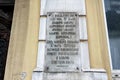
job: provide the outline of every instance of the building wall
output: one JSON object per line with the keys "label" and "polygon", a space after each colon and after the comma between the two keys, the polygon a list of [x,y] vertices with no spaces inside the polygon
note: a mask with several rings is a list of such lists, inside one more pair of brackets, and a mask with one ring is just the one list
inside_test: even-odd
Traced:
{"label": "building wall", "polygon": [[[39,27],[40,9],[40,0],[16,0],[15,5],[14,16],[13,20],[12,29],[10,40],[8,55],[6,69],[5,77],[4,80],[15,80],[19,79],[26,80],[31,80],[32,76],[32,73],[36,66],[37,60],[37,55],[38,39]],[[103,11],[103,7],[102,0],[86,0],[87,19],[88,33],[89,50],[90,56],[90,66],[91,68],[100,69],[102,68],[106,70],[109,77],[109,80],[111,80],[111,73],[110,68],[108,51],[106,34],[104,16]]]}

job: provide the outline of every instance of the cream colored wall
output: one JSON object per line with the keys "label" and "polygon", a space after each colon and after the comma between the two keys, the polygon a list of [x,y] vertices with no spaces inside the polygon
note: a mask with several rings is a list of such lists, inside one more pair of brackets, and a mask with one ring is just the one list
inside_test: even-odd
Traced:
{"label": "cream colored wall", "polygon": [[6,69],[5,77],[4,80],[22,80],[22,75],[20,75],[24,72],[26,72],[26,76],[25,80],[31,80],[33,68],[34,69],[36,66],[37,51],[38,41],[39,19],[39,14],[40,0],[16,0],[15,5],[14,15],[13,20],[12,28],[10,41],[8,55]]}
{"label": "cream colored wall", "polygon": [[[11,35],[9,48],[8,55],[7,63],[6,68],[5,79],[3,80],[17,80],[21,79],[21,73],[24,72],[27,74],[25,78],[25,80],[31,80],[32,75],[32,71],[35,69],[37,61],[37,53],[38,39],[39,21],[40,15],[39,17],[40,0],[16,0],[14,15],[13,20]],[[99,69],[104,68],[106,69],[108,74],[109,74],[109,80],[111,80],[110,74],[111,74],[109,61],[107,44],[104,20],[103,15],[102,5],[102,1],[100,0],[86,0],[87,18],[88,34],[89,48],[90,54],[90,58],[91,68],[95,68]]]}
{"label": "cream colored wall", "polygon": [[89,43],[90,57],[91,68],[102,68],[106,69],[107,72],[109,77],[109,80],[111,80],[111,75],[110,64],[108,51],[107,42],[106,34],[105,25],[103,10],[103,7],[102,0],[86,0],[87,11],[87,15],[88,31],[88,39]]}

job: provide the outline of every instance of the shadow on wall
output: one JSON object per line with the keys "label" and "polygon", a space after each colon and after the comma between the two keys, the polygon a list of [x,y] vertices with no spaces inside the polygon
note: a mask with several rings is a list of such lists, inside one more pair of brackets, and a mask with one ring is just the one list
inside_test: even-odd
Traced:
{"label": "shadow on wall", "polygon": [[[1,4],[2,0],[0,0],[0,80],[3,80],[4,76],[6,61],[8,48],[10,35],[11,27],[13,13],[14,5],[12,4],[13,5],[6,3],[2,4],[2,2]],[[3,0],[6,1],[8,0]]]}

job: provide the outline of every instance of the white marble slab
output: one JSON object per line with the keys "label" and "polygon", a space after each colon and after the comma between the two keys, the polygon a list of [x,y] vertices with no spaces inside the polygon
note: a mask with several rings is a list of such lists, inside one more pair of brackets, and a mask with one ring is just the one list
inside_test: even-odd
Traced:
{"label": "white marble slab", "polygon": [[[87,31],[86,18],[84,17],[79,17],[79,31],[80,35],[79,36],[80,40],[87,40],[88,38]],[[46,17],[41,17],[40,20],[39,34],[39,40],[46,40]]]}
{"label": "white marble slab", "polygon": [[33,72],[32,76],[32,80],[44,80],[43,77],[43,72],[38,72],[37,70]]}
{"label": "white marble slab", "polygon": [[39,34],[39,40],[46,40],[46,17],[42,17],[41,16],[40,21]]}
{"label": "white marble slab", "polygon": [[73,12],[55,12],[57,13],[53,12],[55,13],[50,13],[48,14],[47,23],[47,33],[46,46],[45,63],[45,71],[50,72],[79,72],[81,69],[81,67],[80,62],[81,64],[80,57],[80,52],[79,48],[80,50],[79,39],[79,17],[77,13]]}
{"label": "white marble slab", "polygon": [[113,80],[120,80],[120,70],[112,70],[112,76]]}
{"label": "white marble slab", "polygon": [[[80,56],[81,60],[81,65],[80,65],[83,71],[84,70],[90,69],[90,61],[89,56],[88,43],[87,41],[83,42],[80,42],[80,52],[81,58]],[[45,58],[44,60],[45,56],[45,41],[40,41],[38,47],[38,54],[37,63],[37,67],[40,71],[44,71],[44,64]]]}
{"label": "white marble slab", "polygon": [[85,0],[41,0],[41,6],[40,15],[46,15],[48,11],[49,12],[78,12],[80,16],[81,15],[86,15],[85,2]]}
{"label": "white marble slab", "polygon": [[86,17],[79,17],[79,26],[80,38],[82,40],[87,40],[88,39],[87,28]]}
{"label": "white marble slab", "polygon": [[90,63],[89,52],[88,45],[88,41],[83,41],[85,42],[80,42],[80,47],[81,59],[82,70],[86,69],[90,69]]}
{"label": "white marble slab", "polygon": [[112,78],[112,80],[120,80],[120,78]]}
{"label": "white marble slab", "polygon": [[40,15],[45,15],[45,13],[43,12],[45,12],[46,0],[40,0]]}
{"label": "white marble slab", "polygon": [[107,78],[107,74],[105,73],[99,72],[95,73],[97,72],[88,72],[74,73],[51,73],[37,72],[33,72],[33,75],[32,80],[109,80]]}
{"label": "white marble slab", "polygon": [[40,70],[38,71],[43,71],[44,70],[44,66],[45,56],[45,42],[44,41],[40,41],[38,44],[38,50],[37,63],[37,68]]}

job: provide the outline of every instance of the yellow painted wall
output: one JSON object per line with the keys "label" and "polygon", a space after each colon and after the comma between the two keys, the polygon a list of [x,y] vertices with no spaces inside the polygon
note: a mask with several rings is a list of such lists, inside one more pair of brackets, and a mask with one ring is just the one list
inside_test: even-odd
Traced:
{"label": "yellow painted wall", "polygon": [[[25,80],[31,80],[32,75],[32,71],[35,69],[37,61],[37,55],[38,37],[39,24],[40,12],[40,0],[16,0],[15,5],[14,15],[13,20],[12,28],[10,41],[8,55],[6,67],[5,77],[4,80],[16,80],[21,78],[21,73],[25,72],[26,73],[26,77]],[[101,0],[86,0],[87,19],[88,33],[89,50],[90,56],[90,62],[91,68],[101,69],[102,68],[106,69],[109,76],[109,80],[111,80],[111,74],[109,61],[107,43],[106,36],[104,19],[103,15],[102,2]]]}
{"label": "yellow painted wall", "polygon": [[104,15],[103,11],[103,7],[102,0],[86,0],[87,14],[88,35],[89,46],[90,54],[90,58],[91,68],[99,68],[97,69],[103,68],[107,71],[109,80],[111,80],[111,72],[110,65],[109,56],[107,44],[106,32],[105,27]]}
{"label": "yellow painted wall", "polygon": [[31,80],[33,68],[34,69],[36,66],[37,51],[38,41],[39,19],[39,15],[40,9],[39,11],[40,4],[40,0],[16,0],[15,5],[15,7],[13,21],[11,35],[9,47],[8,56],[6,68],[6,71],[4,80],[21,80],[21,75],[24,71],[27,74],[25,80]]}

